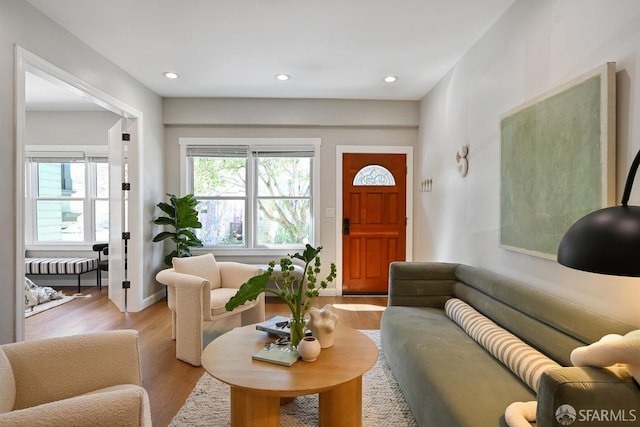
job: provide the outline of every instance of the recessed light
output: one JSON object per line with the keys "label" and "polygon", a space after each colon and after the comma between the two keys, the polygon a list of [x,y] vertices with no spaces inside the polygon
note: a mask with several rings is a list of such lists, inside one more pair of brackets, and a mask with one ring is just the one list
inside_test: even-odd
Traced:
{"label": "recessed light", "polygon": [[281,81],[285,81],[290,79],[291,77],[290,75],[284,74],[277,74],[275,78]]}
{"label": "recessed light", "polygon": [[391,76],[387,76],[383,78],[384,82],[391,83],[396,82],[398,79],[398,77],[389,75]]}
{"label": "recessed light", "polygon": [[165,72],[163,73],[164,77],[165,77],[169,79],[178,79],[179,77],[179,75],[177,73],[173,72]]}

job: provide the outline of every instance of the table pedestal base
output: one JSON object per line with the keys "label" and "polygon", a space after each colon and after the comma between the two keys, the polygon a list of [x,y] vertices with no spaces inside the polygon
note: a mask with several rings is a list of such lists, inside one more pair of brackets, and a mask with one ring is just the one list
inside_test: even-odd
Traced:
{"label": "table pedestal base", "polygon": [[[362,378],[361,376],[319,394],[319,427],[358,427],[362,425]],[[294,400],[292,399],[266,395],[262,393],[255,393],[242,389],[231,387],[231,427],[279,427],[279,415],[281,400]]]}
{"label": "table pedestal base", "polygon": [[324,427],[360,427],[362,423],[362,377],[357,377],[350,381],[325,392],[319,394],[319,426]]}
{"label": "table pedestal base", "polygon": [[279,427],[280,397],[248,392],[231,386],[231,427]]}

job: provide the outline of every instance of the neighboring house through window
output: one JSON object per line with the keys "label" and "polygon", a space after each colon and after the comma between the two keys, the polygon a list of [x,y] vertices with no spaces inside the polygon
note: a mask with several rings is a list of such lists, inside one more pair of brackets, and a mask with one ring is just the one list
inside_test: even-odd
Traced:
{"label": "neighboring house through window", "polygon": [[199,201],[198,209],[203,228],[195,231],[206,247],[255,249],[274,248],[302,248],[306,243],[314,244],[318,205],[313,199],[318,197],[319,139],[251,139],[181,138],[180,143],[183,172],[183,188],[186,193],[192,193]]}
{"label": "neighboring house through window", "polygon": [[25,227],[27,244],[36,246],[43,245],[87,245],[97,242],[107,242],[109,222],[109,182],[107,157],[106,152],[57,150],[56,147],[47,147],[47,151],[26,148],[26,216]]}

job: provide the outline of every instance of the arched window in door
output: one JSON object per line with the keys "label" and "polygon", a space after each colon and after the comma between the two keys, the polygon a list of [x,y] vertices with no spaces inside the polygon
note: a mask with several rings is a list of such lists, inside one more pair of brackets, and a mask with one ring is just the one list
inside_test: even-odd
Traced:
{"label": "arched window in door", "polygon": [[378,165],[367,165],[358,171],[354,178],[353,183],[354,186],[395,186],[396,184],[393,174],[389,170],[382,166]]}

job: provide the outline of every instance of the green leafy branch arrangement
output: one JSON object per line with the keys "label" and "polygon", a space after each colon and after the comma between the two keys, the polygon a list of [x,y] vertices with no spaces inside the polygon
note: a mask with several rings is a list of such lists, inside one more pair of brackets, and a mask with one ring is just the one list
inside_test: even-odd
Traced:
{"label": "green leafy branch arrangement", "polygon": [[[315,248],[308,244],[302,254],[296,253],[280,260],[281,276],[279,277],[274,274],[275,262],[271,261],[266,272],[260,275],[254,276],[241,286],[235,296],[231,298],[225,307],[227,311],[231,311],[249,301],[254,301],[262,292],[271,293],[281,298],[290,308],[293,319],[303,320],[310,307],[311,300],[319,295],[321,289],[325,289],[336,277],[336,266],[332,262],[330,266],[330,272],[326,278],[318,283],[318,276],[321,271],[321,260],[318,254],[323,250],[321,246]],[[293,263],[294,258],[300,260],[304,263],[304,270],[301,280],[297,279],[294,273],[295,267]],[[275,285],[275,289],[266,288],[271,279]]]}

